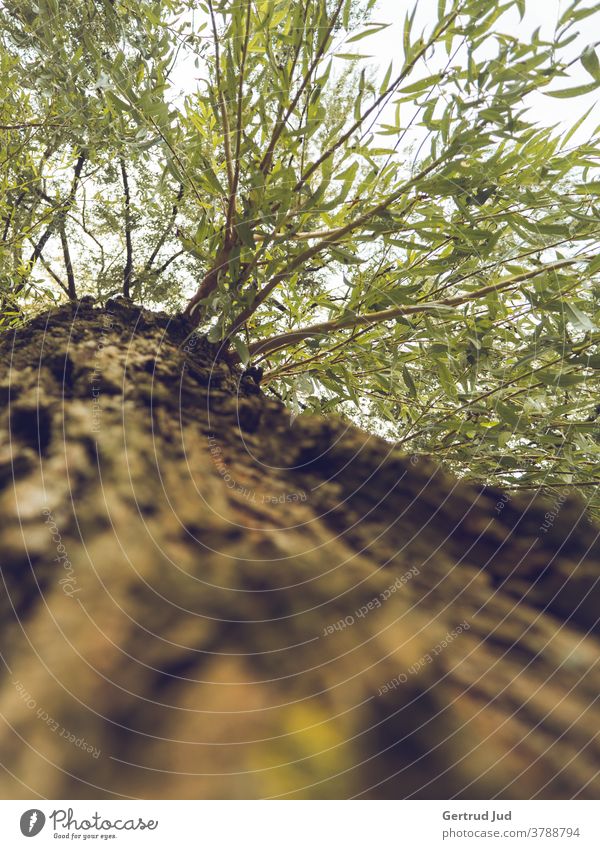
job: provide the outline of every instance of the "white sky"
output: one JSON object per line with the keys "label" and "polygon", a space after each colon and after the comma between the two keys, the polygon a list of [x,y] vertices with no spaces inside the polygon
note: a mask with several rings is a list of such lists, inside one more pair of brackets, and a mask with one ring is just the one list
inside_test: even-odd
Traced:
{"label": "white sky", "polygon": [[[383,77],[392,59],[400,63],[402,59],[402,36],[405,14],[412,9],[414,0],[380,0],[372,17],[378,22],[391,24],[388,28],[355,44],[356,52],[372,55],[371,65],[380,66]],[[560,15],[568,8],[572,0],[526,0],[526,16],[521,23],[516,8],[507,13],[495,23],[493,27],[524,39],[524,33],[533,32],[537,27],[541,27],[541,36],[551,36]],[[567,99],[557,99],[541,94],[532,95],[529,102],[531,107],[530,120],[543,125],[551,125],[561,121],[567,127],[572,124],[599,99],[600,89],[589,94]],[[600,40],[600,12],[576,24],[575,29],[580,31],[580,37],[566,48],[566,56],[570,59],[579,55],[588,44]],[[438,0],[418,0],[417,13],[412,31],[419,34],[425,28],[429,31],[436,20]],[[592,79],[578,61],[569,71],[571,78],[557,81],[550,85],[548,89],[557,89],[590,83]],[[599,110],[593,110],[588,119],[574,138],[574,142],[583,142],[600,122]],[[422,69],[414,75],[417,80],[425,75]],[[582,3],[582,8],[593,5],[590,0]]]}

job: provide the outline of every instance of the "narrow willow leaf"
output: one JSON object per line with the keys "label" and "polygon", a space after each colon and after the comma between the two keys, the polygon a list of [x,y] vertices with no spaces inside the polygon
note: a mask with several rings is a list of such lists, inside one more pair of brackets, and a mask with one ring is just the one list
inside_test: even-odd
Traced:
{"label": "narrow willow leaf", "polygon": [[388,23],[384,23],[380,24],[377,24],[358,34],[347,39],[346,38],[346,43],[353,43],[363,39],[364,38],[377,33],[384,29],[385,29],[392,25]]}
{"label": "narrow willow leaf", "polygon": [[584,95],[596,90],[598,86],[597,81],[589,84],[553,91],[544,91],[543,93],[548,96],[556,98],[569,98]]}
{"label": "narrow willow leaf", "polygon": [[429,76],[419,81],[402,88],[400,92],[405,94],[408,93],[416,93],[432,86],[439,82],[442,77],[442,73],[438,73]]}
{"label": "narrow willow leaf", "polygon": [[565,309],[571,320],[578,326],[587,331],[595,331],[599,329],[590,318],[577,307],[573,304],[569,303],[565,303]]}
{"label": "narrow willow leaf", "polygon": [[392,72],[393,68],[393,61],[391,61],[388,68],[381,85],[379,90],[381,95],[382,94],[387,91],[391,77]]}
{"label": "narrow willow leaf", "polygon": [[583,52],[581,58],[581,62],[583,66],[596,82],[600,82],[600,64],[594,46],[588,46]]}
{"label": "narrow willow leaf", "polygon": [[597,104],[593,103],[589,108],[576,122],[569,130],[565,135],[562,141],[561,148],[564,148],[589,116],[592,111],[596,108]]}
{"label": "narrow willow leaf", "polygon": [[590,275],[594,274],[600,270],[600,254],[591,261],[587,267],[587,273]]}
{"label": "narrow willow leaf", "polygon": [[416,398],[417,396],[417,390],[413,379],[408,368],[404,365],[402,369],[403,378],[407,389],[411,397]]}
{"label": "narrow willow leaf", "polygon": [[347,53],[335,53],[333,57],[349,61],[355,61],[369,59],[373,58],[372,55],[365,54]]}
{"label": "narrow willow leaf", "polygon": [[232,341],[235,349],[239,356],[243,366],[247,365],[250,359],[250,355],[248,347],[244,340],[239,336],[235,336]]}

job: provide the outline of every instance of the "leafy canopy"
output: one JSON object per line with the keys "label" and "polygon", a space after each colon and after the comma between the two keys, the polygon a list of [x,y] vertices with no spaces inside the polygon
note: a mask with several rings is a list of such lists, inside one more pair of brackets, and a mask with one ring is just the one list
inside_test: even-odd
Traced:
{"label": "leafy canopy", "polygon": [[[221,341],[239,361],[263,366],[265,386],[299,408],[343,413],[398,441],[411,451],[431,451],[463,473],[509,487],[577,487],[598,506],[600,396],[598,135],[577,144],[585,116],[567,131],[532,123],[529,98],[542,92],[551,96],[549,109],[600,86],[600,64],[593,44],[574,57],[568,48],[600,7],[576,0],[562,13],[551,36],[519,31],[527,0],[439,0],[436,18],[421,32],[414,8],[402,8],[403,38],[392,66],[374,71],[357,53],[384,24],[374,20],[374,0],[85,0],[69,5],[53,0],[5,0],[0,8],[0,148],[0,293],[3,324],[12,325],[51,302],[92,294],[101,302],[118,293],[154,307],[183,310],[212,341]],[[574,65],[584,68],[589,82],[574,86],[569,74]]]}

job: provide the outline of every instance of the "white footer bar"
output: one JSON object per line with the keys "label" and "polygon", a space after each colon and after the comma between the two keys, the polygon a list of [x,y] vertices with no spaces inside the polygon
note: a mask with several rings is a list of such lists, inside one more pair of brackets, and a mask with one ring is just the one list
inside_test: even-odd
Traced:
{"label": "white footer bar", "polygon": [[503,847],[513,849],[544,847],[579,849],[598,849],[600,845],[600,801],[582,801],[447,802],[441,801],[57,801],[25,800],[21,801],[0,801],[0,846],[10,849],[26,845],[37,847],[72,844],[123,847],[163,847],[167,849],[198,847],[210,849],[372,849],[379,846],[391,849],[417,846],[432,849],[439,847]]}

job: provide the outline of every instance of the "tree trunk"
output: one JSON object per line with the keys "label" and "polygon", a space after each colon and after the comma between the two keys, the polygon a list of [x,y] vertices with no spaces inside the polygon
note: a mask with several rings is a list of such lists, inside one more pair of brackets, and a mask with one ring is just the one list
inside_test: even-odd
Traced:
{"label": "tree trunk", "polygon": [[38,318],[2,340],[2,442],[0,460],[1,649],[5,665],[0,694],[0,791],[3,797],[98,798],[410,797],[437,798],[598,797],[600,657],[597,629],[599,551],[596,532],[578,502],[538,495],[518,498],[455,480],[426,457],[404,457],[391,445],[340,421],[303,415],[293,421],[283,405],[265,396],[252,377],[227,364],[204,339],[192,336],[185,319],[153,314],[118,300],[98,311],[86,299]]}

